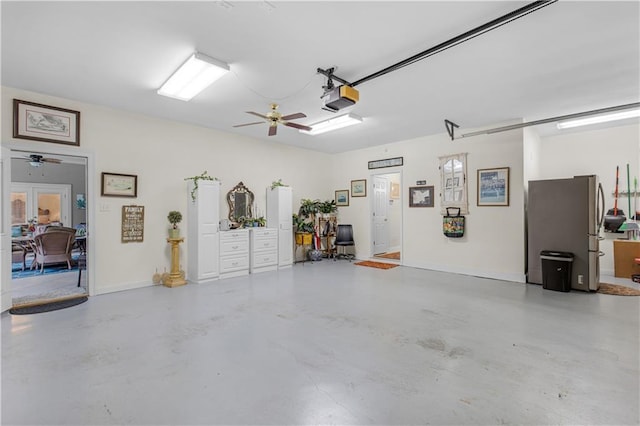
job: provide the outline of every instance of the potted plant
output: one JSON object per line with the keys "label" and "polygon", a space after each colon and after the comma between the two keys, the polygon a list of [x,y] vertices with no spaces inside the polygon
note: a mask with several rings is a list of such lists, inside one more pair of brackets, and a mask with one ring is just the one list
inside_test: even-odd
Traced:
{"label": "potted plant", "polygon": [[318,208],[320,213],[325,217],[327,217],[332,214],[336,212],[337,212],[337,206],[335,200],[327,200],[319,203]]}
{"label": "potted plant", "polygon": [[182,220],[182,214],[178,211],[170,211],[167,216],[169,223],[173,226],[169,230],[169,237],[173,239],[179,238],[180,234],[180,229],[179,231],[178,225]]}
{"label": "potted plant", "polygon": [[289,186],[283,183],[282,184],[282,179],[278,179],[277,181],[273,181],[271,187],[272,190],[276,188],[277,187],[284,187]]}
{"label": "potted plant", "polygon": [[305,218],[309,218],[313,220],[315,215],[319,212],[320,201],[316,199],[317,200],[305,199],[301,199],[301,205],[299,209],[298,215]]}
{"label": "potted plant", "polygon": [[215,177],[210,176],[207,171],[205,171],[201,174],[196,176],[190,177],[185,178],[184,180],[193,180],[194,184],[193,188],[190,195],[191,195],[192,200],[195,204],[196,198],[196,192],[198,188],[198,181],[201,180],[217,181],[218,179]]}

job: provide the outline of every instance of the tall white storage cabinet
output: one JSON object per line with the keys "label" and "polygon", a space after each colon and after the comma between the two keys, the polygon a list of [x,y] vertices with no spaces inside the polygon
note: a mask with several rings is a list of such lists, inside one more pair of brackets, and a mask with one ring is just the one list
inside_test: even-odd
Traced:
{"label": "tall white storage cabinet", "polygon": [[207,181],[199,180],[198,187],[195,191],[195,201],[190,197],[194,188],[193,181],[189,181],[188,188],[188,224],[187,243],[188,257],[187,280],[192,283],[203,283],[219,279],[219,207],[220,181]]}
{"label": "tall white storage cabinet", "polygon": [[291,187],[280,186],[273,188],[267,188],[267,195],[266,199],[267,209],[267,227],[277,229],[278,239],[278,268],[290,267],[293,263],[293,235],[292,216],[293,212],[292,191]]}

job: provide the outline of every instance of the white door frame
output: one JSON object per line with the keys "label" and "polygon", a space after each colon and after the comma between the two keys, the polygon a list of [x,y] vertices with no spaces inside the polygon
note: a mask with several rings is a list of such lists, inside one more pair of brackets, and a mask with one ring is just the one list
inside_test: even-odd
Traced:
{"label": "white door frame", "polygon": [[[97,183],[95,161],[93,152],[84,149],[49,143],[26,141],[20,143],[10,142],[2,144],[2,182],[0,207],[2,211],[2,223],[0,227],[0,233],[3,253],[1,258],[0,273],[3,285],[0,299],[0,307],[3,312],[11,307],[12,303],[11,298],[10,284],[4,284],[7,276],[11,284],[10,227],[10,217],[9,213],[11,182],[11,174],[10,169],[12,152],[47,154],[55,154],[86,159],[87,197],[87,206],[86,210],[87,224],[87,266],[86,275],[88,284],[87,288],[89,296],[96,295],[95,265],[96,253],[96,228],[95,217],[98,187]],[[8,290],[5,286],[9,286]]]}
{"label": "white door frame", "polygon": [[[400,219],[400,223],[395,225],[395,226],[399,227],[400,233],[400,251],[403,252],[403,228],[404,208],[403,175],[401,167],[392,167],[386,168],[372,170],[369,176],[368,190],[370,195],[370,209],[369,213],[370,229],[371,236],[370,241],[370,257],[373,257],[374,249],[374,224],[373,215],[374,207],[373,184],[374,176],[394,174],[399,174],[400,188],[400,198],[396,201],[400,203],[401,208]],[[399,263],[402,264],[402,259],[405,257],[401,255],[401,259]]]}

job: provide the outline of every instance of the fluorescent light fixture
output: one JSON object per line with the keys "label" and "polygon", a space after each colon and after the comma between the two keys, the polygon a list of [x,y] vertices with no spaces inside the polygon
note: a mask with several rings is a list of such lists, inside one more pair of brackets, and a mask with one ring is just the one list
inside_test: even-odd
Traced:
{"label": "fluorescent light fixture", "polygon": [[310,131],[300,130],[301,133],[312,135],[316,135],[331,131],[353,125],[363,123],[363,118],[357,115],[352,113],[348,113],[323,121],[311,125],[309,126],[313,128]]}
{"label": "fluorescent light fixture", "polygon": [[640,117],[640,109],[626,111],[603,115],[596,116],[561,122],[557,123],[557,129],[564,129],[587,125],[594,124],[602,123],[612,121],[620,120],[629,118]]}
{"label": "fluorescent light fixture", "polygon": [[198,52],[194,52],[162,86],[157,92],[161,95],[187,101],[191,99],[211,84],[229,71],[229,65],[216,59],[207,56]]}

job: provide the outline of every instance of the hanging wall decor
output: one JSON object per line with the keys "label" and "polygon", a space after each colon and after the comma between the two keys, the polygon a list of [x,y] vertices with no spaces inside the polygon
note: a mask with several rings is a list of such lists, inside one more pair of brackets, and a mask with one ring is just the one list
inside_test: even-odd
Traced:
{"label": "hanging wall decor", "polygon": [[64,144],[78,146],[80,145],[80,112],[16,99],[13,102],[14,113],[13,120],[13,137],[23,139]]}
{"label": "hanging wall decor", "polygon": [[485,169],[478,169],[477,184],[477,206],[509,206],[509,167]]}

